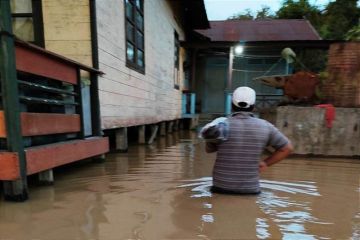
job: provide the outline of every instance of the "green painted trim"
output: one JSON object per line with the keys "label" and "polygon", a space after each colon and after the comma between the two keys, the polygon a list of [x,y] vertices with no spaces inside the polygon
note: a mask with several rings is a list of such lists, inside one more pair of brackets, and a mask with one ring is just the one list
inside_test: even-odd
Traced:
{"label": "green painted trim", "polygon": [[77,85],[74,85],[76,93],[77,93],[77,97],[76,103],[77,101],[78,105],[76,105],[76,113],[80,115],[80,124],[81,128],[79,133],[78,136],[79,138],[84,139],[85,137],[85,132],[84,115],[83,102],[82,87],[80,70],[78,67],[77,72]]}
{"label": "green painted trim", "polygon": [[[100,109],[100,105],[98,88],[98,74],[94,73],[90,73],[90,78],[91,82],[90,89],[90,95],[91,113],[92,129],[93,135],[102,136]],[[90,17],[91,37],[92,55],[92,59],[93,67],[97,69],[99,68],[98,42],[97,19],[96,0],[89,0],[90,12]]]}
{"label": "green painted trim", "polygon": [[42,1],[40,0],[32,0],[32,4],[33,12],[32,17],[33,15],[34,32],[35,44],[41,47],[45,48],[44,26],[43,20]]}
{"label": "green painted trim", "polygon": [[2,97],[5,115],[7,135],[7,150],[9,151],[18,153],[20,173],[20,180],[15,185],[15,182],[11,185],[9,195],[5,197],[11,200],[20,201],[26,200],[28,197],[27,176],[26,159],[21,131],[20,114],[20,108],[18,88],[15,54],[14,38],[12,36],[12,23],[10,5],[10,1],[0,1],[0,30],[9,33],[0,35],[0,68],[2,92],[3,96]]}

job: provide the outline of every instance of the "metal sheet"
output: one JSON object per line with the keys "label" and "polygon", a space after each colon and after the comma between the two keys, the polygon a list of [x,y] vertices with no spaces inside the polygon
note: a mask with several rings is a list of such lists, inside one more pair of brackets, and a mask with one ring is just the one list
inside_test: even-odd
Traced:
{"label": "metal sheet", "polygon": [[237,20],[215,21],[210,21],[211,28],[206,30],[195,30],[199,33],[211,39],[211,41],[229,41],[233,42],[238,41],[283,41],[306,40],[322,40],[309,21],[300,19],[284,19],[282,20]]}

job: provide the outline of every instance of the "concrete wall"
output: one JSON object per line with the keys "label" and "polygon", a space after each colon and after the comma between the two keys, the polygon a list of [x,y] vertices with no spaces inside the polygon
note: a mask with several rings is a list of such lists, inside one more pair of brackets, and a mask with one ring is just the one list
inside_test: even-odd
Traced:
{"label": "concrete wall", "polygon": [[321,109],[313,107],[304,107],[286,106],[286,107],[277,107],[276,125],[292,142],[294,145],[296,154],[309,154],[335,156],[360,156],[360,108],[336,108],[336,114],[332,128],[327,128],[325,120],[325,109]]}
{"label": "concrete wall", "polygon": [[92,67],[91,41],[90,22],[90,17],[89,0],[42,0],[45,46],[46,49],[57,53]]}
{"label": "concrete wall", "polygon": [[[97,5],[98,40],[99,46],[99,58],[100,70],[106,73],[99,80],[99,91],[101,108],[102,126],[106,129],[152,123],[180,118],[181,114],[181,91],[174,89],[174,30],[177,30],[180,40],[184,40],[184,34],[182,30],[176,22],[168,2],[163,0],[144,0],[145,48],[145,75],[132,70],[126,67],[125,36],[124,0],[98,0]],[[182,59],[180,59],[180,65],[182,65]]]}

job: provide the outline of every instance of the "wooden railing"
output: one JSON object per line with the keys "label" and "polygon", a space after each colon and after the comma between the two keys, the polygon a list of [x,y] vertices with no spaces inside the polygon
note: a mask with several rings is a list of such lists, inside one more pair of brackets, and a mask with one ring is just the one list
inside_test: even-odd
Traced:
{"label": "wooden railing", "polygon": [[[27,196],[26,175],[43,172],[64,164],[90,157],[98,156],[108,151],[108,139],[101,136],[101,130],[96,75],[102,72],[25,42],[16,41],[14,49],[15,65],[12,74],[11,67],[2,68],[0,104],[0,180],[5,180],[5,198],[12,200],[25,200]],[[88,76],[90,83],[89,87],[90,101],[85,101],[83,94],[82,76]],[[84,111],[84,105],[88,105],[91,113]],[[7,53],[3,50],[1,58],[5,58]],[[90,126],[90,130],[85,130],[85,125]]]}

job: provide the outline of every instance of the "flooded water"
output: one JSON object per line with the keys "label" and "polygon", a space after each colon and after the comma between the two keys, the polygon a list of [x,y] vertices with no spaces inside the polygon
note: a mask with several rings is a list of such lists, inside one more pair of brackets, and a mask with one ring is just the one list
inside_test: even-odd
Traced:
{"label": "flooded water", "polygon": [[93,163],[79,164],[55,173],[55,187],[31,187],[31,200],[24,203],[11,203],[0,201],[0,240],[21,239],[47,239],[51,240],[90,239],[116,240],[121,239],[284,239],[288,240],[307,239],[360,239],[360,160],[338,159],[304,159],[296,158],[288,159],[268,169],[262,176],[262,193],[257,196],[241,196],[212,194],[208,191],[211,184],[211,173],[215,155],[205,153],[203,144],[196,137],[194,133],[180,132],[160,139],[152,146],[131,146],[128,153],[109,154],[106,163],[100,164]]}

